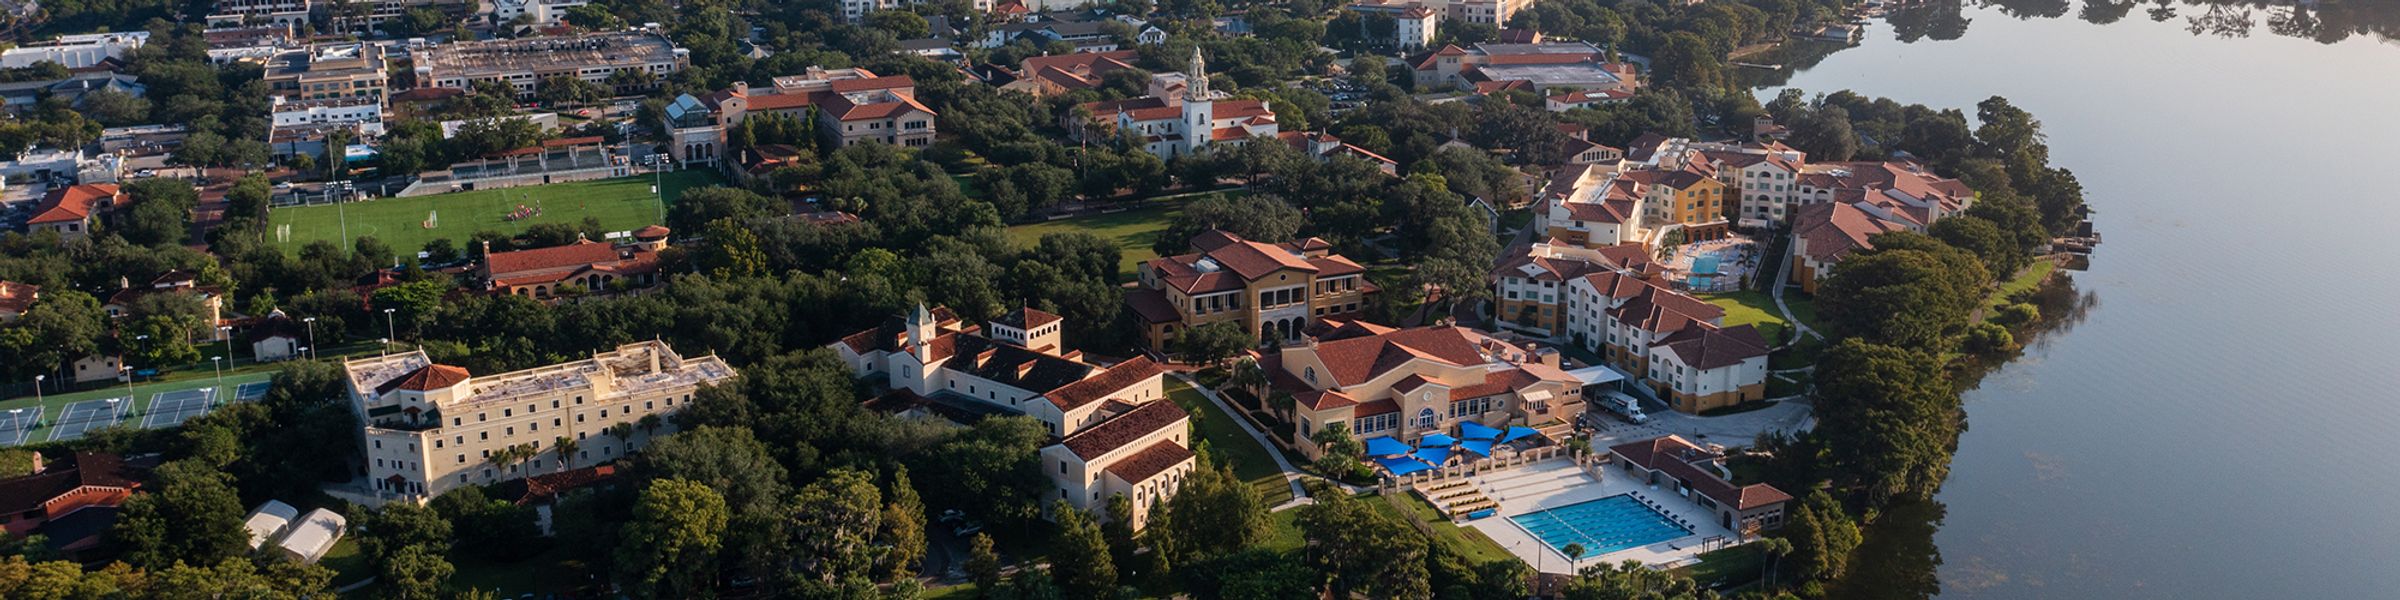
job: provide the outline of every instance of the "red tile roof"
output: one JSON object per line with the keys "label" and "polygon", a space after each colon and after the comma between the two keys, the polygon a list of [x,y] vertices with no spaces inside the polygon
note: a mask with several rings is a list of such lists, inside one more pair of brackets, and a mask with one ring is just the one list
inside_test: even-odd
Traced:
{"label": "red tile roof", "polygon": [[103,453],[75,453],[69,463],[52,466],[39,473],[0,480],[0,514],[14,515],[41,510],[50,502],[87,487],[133,490],[140,487],[140,483],[117,455]]}
{"label": "red tile roof", "polygon": [[40,286],[6,281],[0,281],[0,312],[15,313],[22,313],[29,309],[38,296]]}
{"label": "red tile roof", "polygon": [[585,240],[572,244],[527,250],[491,253],[486,256],[487,271],[496,277],[529,271],[584,266],[621,260],[618,250],[613,245]]}
{"label": "red tile roof", "polygon": [[1329,387],[1355,385],[1372,379],[1411,360],[1422,359],[1459,366],[1479,365],[1486,362],[1479,346],[1487,337],[1467,329],[1451,326],[1404,329],[1379,335],[1320,342],[1315,346],[1315,352],[1328,371],[1324,375],[1331,378]]}
{"label": "red tile roof", "polygon": [[614,465],[603,465],[543,474],[503,483],[496,496],[521,506],[547,502],[569,491],[613,481],[618,472]]}
{"label": "red tile roof", "polygon": [[1107,420],[1098,425],[1066,437],[1060,443],[1077,456],[1087,461],[1092,460],[1122,447],[1163,428],[1185,423],[1189,414],[1171,401],[1164,399],[1150,402],[1132,411]]}
{"label": "red tile roof", "polygon": [[120,188],[115,184],[79,184],[51,190],[36,209],[34,216],[27,219],[27,224],[42,224],[81,221],[89,218],[103,201],[112,202],[120,197]]}
{"label": "red tile roof", "polygon": [[1806,241],[1804,251],[1808,257],[1822,263],[1835,262],[1853,252],[1873,249],[1872,236],[1905,229],[1906,225],[1875,216],[1849,203],[1832,202],[1800,206],[1791,214],[1793,236]]}
{"label": "red tile roof", "polygon": [[1737,487],[1713,473],[1691,463],[1712,461],[1719,457],[1674,434],[1646,441],[1610,446],[1610,452],[1630,463],[1648,470],[1661,471],[1689,484],[1695,490],[1722,504],[1744,511],[1793,500],[1792,496],[1772,486],[1759,484]]}
{"label": "red tile roof", "polygon": [[1768,343],[1754,326],[1747,324],[1728,328],[1704,327],[1685,328],[1659,342],[1688,365],[1698,370],[1710,370],[1738,364],[1746,360],[1766,357],[1769,352]]}
{"label": "red tile roof", "polygon": [[1190,450],[1171,440],[1162,440],[1118,461],[1105,470],[1128,483],[1138,484],[1179,465],[1193,461],[1195,456]]}
{"label": "red tile roof", "polygon": [[1137,289],[1126,292],[1126,302],[1144,321],[1151,324],[1176,322],[1180,320],[1180,315],[1161,291],[1152,289]]}
{"label": "red tile roof", "polygon": [[1044,395],[1053,405],[1064,411],[1078,408],[1138,384],[1161,376],[1164,372],[1162,368],[1146,356],[1140,356],[1111,367],[1099,374],[1066,384]]}
{"label": "red tile roof", "polygon": [[449,388],[470,379],[469,371],[461,367],[437,364],[428,364],[403,376],[387,381],[377,387],[377,395],[386,394],[394,390],[427,391]]}

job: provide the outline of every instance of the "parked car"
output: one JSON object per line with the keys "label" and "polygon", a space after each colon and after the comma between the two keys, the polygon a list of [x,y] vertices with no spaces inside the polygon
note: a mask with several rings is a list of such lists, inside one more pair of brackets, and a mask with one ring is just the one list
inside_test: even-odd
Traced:
{"label": "parked car", "polygon": [[982,523],[971,521],[963,521],[953,527],[951,531],[954,536],[961,538],[965,538],[980,532],[984,529]]}

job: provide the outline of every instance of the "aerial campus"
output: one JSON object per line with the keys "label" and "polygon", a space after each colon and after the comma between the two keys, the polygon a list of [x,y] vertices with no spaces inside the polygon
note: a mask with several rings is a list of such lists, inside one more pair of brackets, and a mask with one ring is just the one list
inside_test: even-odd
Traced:
{"label": "aerial campus", "polygon": [[2037,120],[1995,97],[1977,116],[1849,95],[1752,97],[1734,58],[1767,46],[1856,43],[1856,24],[1890,7],[1844,0],[1380,0],[1349,3],[707,2],[218,0],[205,15],[162,4],[16,11],[1,63],[0,177],[0,597],[168,596],[180,584],[238,597],[1586,598],[1636,585],[1662,598],[1822,596],[1885,503],[1930,495],[1960,426],[1950,366],[2006,357],[2042,318],[2035,296],[2097,245],[2076,190],[2051,186]]}

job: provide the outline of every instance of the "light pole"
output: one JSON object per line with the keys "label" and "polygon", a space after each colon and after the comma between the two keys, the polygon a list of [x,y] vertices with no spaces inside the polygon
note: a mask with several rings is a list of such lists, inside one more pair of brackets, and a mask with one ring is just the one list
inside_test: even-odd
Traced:
{"label": "light pole", "polygon": [[664,225],[665,201],[663,191],[663,173],[666,164],[672,161],[672,155],[668,153],[655,153],[650,156],[653,162],[654,184],[651,190],[658,199],[659,224]]}
{"label": "light pole", "polygon": [[211,356],[212,367],[215,371],[215,383],[218,388],[222,388],[223,384],[221,359],[225,357],[219,356]]}
{"label": "light pole", "polygon": [[34,377],[36,386],[37,407],[42,403],[42,384],[46,378],[46,375],[42,374],[38,374]]}
{"label": "light pole", "polygon": [[392,308],[386,308],[381,311],[387,319],[387,333],[386,342],[396,339],[396,334],[393,323],[393,316],[396,309]]}
{"label": "light pole", "polygon": [[226,344],[226,350],[224,355],[228,361],[232,360],[233,354],[233,339],[231,335],[232,330],[232,326],[221,326],[217,328],[223,337]]}
{"label": "light pole", "polygon": [[[313,317],[305,317],[303,320],[307,327],[309,339],[309,347],[301,348],[304,352],[316,346],[313,334],[313,325],[317,318]],[[313,354],[308,354],[309,360],[313,360],[317,357]]]}

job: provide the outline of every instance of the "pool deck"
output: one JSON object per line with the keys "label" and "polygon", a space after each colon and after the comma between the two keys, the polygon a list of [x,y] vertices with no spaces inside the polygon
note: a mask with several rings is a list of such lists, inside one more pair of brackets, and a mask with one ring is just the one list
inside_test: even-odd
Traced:
{"label": "pool deck", "polygon": [[[1570,574],[1585,566],[1635,560],[1661,569],[1695,562],[1698,554],[1724,546],[1705,543],[1705,539],[1736,540],[1739,535],[1718,525],[1712,515],[1667,489],[1655,489],[1628,476],[1617,467],[1602,467],[1605,476],[1595,479],[1569,461],[1561,459],[1475,476],[1470,481],[1500,506],[1496,515],[1467,523],[1540,572]],[[1656,502],[1668,515],[1681,518],[1694,533],[1684,537],[1602,555],[1588,555],[1570,565],[1568,557],[1544,543],[1508,518],[1540,509],[1558,507],[1628,493]]]}

